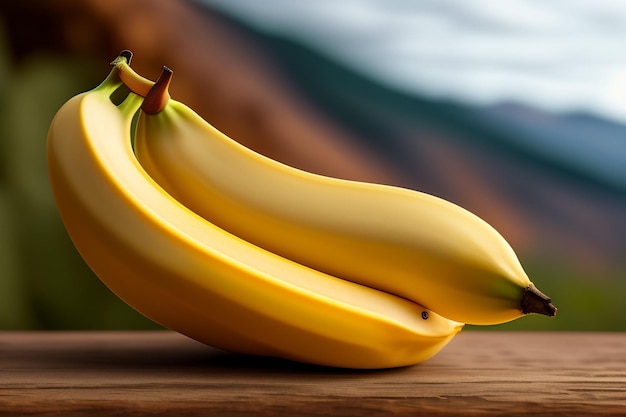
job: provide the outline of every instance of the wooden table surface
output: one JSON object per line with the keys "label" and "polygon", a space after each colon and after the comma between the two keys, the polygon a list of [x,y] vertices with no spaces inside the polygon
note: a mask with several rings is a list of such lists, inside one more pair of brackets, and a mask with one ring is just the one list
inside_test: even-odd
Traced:
{"label": "wooden table surface", "polygon": [[587,415],[626,416],[626,333],[479,332],[464,330],[435,358],[411,367],[378,371],[355,371],[314,367],[272,359],[246,357],[216,350],[169,331],[127,332],[0,332],[0,416],[77,416],[292,416],[440,416],[447,415],[566,416]]}

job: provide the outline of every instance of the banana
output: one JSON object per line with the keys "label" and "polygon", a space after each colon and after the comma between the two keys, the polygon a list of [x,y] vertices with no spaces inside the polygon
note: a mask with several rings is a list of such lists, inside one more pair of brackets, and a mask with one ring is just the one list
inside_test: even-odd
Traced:
{"label": "banana", "polygon": [[446,345],[463,327],[462,323],[450,320],[403,298],[334,277],[284,258],[243,240],[195,214],[172,197],[149,176],[137,161],[132,148],[131,124],[144,98],[132,92],[121,103],[115,104],[110,97],[122,86],[128,55],[120,55],[107,78],[97,88],[71,98],[59,109],[50,126],[47,144],[48,171],[55,200],[66,229],[78,251],[101,280],[122,300],[152,320],[199,341],[218,348],[247,354],[278,357],[312,364],[350,368],[385,368],[411,365],[430,358]]}
{"label": "banana", "polygon": [[[296,262],[341,278],[409,299],[455,321],[481,325],[507,322],[529,313],[557,314],[550,298],[541,293],[529,279],[512,248],[501,235],[482,219],[455,204],[425,193],[397,187],[331,178],[300,170],[263,156],[241,145],[218,130],[185,105],[169,98],[168,83],[152,87],[149,94],[138,120],[135,138],[135,150],[138,160],[152,178],[176,199],[206,219],[243,239]],[[132,68],[126,67],[127,83],[133,84]]]}

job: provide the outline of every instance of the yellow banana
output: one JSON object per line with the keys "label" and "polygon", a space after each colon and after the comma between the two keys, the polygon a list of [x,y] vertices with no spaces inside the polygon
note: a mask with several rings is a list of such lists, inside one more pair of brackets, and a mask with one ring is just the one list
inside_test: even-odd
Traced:
{"label": "yellow banana", "polygon": [[95,89],[72,98],[61,107],[50,126],[47,149],[49,175],[56,202],[67,231],[81,255],[102,281],[125,302],[154,321],[204,343],[223,349],[250,354],[272,356],[321,365],[357,368],[382,368],[409,365],[427,359],[442,349],[463,326],[403,298],[327,275],[276,255],[236,237],[195,214],[170,196],[145,172],[136,159],[131,144],[131,122],[143,99],[133,92],[117,106],[110,97],[122,83],[126,58],[120,55],[107,79]]}
{"label": "yellow banana", "polygon": [[[403,188],[331,178],[299,170],[263,156],[241,145],[219,131],[182,103],[169,99],[167,84],[150,89],[151,102],[158,102],[157,111],[141,112],[136,128],[135,151],[139,161],[153,179],[179,201],[203,217],[245,240],[299,263],[335,276],[398,295],[423,305],[449,319],[472,324],[494,324],[509,321],[528,313],[541,313],[551,316],[557,313],[549,298],[537,290],[525,273],[515,253],[502,236],[482,219],[455,204],[427,194]],[[126,68],[129,84],[133,83],[131,69]]]}

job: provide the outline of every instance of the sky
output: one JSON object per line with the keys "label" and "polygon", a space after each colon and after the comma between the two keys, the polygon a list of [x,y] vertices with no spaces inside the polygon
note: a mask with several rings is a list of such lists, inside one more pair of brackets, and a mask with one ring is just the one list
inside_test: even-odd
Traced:
{"label": "sky", "polygon": [[596,0],[472,0],[197,0],[241,18],[266,31],[294,37],[322,50],[355,69],[384,83],[403,90],[441,98],[449,98],[472,104],[492,104],[504,101],[515,101],[551,111],[582,111],[626,123],[626,1]]}

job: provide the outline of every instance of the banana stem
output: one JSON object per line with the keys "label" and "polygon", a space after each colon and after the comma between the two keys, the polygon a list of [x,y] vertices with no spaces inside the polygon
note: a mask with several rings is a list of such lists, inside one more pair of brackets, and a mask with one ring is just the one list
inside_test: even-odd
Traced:
{"label": "banana stem", "polygon": [[146,96],[154,84],[154,82],[137,74],[129,65],[134,54],[128,50],[123,50],[115,60],[110,64],[117,68],[119,77],[122,82],[134,93],[144,97]]}
{"label": "banana stem", "polygon": [[163,110],[167,104],[170,98],[169,87],[173,73],[167,66],[164,66],[161,74],[158,79],[148,92],[146,95],[141,108],[142,111],[148,114],[155,114]]}
{"label": "banana stem", "polygon": [[521,301],[521,310],[524,314],[535,313],[546,315],[552,317],[556,315],[557,309],[551,302],[551,298],[547,296],[540,291],[532,284],[525,289]]}

